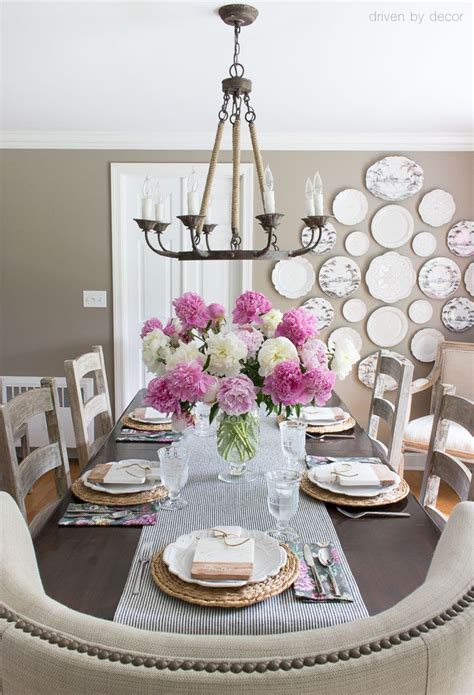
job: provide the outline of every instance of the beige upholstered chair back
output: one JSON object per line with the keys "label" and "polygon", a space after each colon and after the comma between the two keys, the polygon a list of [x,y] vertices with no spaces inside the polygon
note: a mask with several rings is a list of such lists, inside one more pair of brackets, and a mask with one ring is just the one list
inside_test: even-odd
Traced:
{"label": "beige upholstered chair back", "polygon": [[[46,596],[42,587],[28,530],[12,499],[0,492],[0,624],[1,676],[4,695],[129,695],[134,692],[143,695],[285,695],[292,692],[302,695],[398,695],[402,693],[436,695],[470,693],[473,679],[474,578],[473,567],[474,503],[465,502],[456,507],[440,540],[425,582],[418,590],[386,612],[364,620],[323,629],[261,637],[179,635],[140,630],[74,612]],[[84,572],[84,591],[88,590],[86,571],[77,569]]]}
{"label": "beige upholstered chair back", "polygon": [[[100,447],[113,426],[112,414],[103,353],[102,346],[93,346],[91,352],[84,354],[73,360],[65,360],[64,365],[68,390],[80,470],[84,468]],[[80,380],[88,374],[93,374],[95,390],[95,395],[85,403],[82,396]],[[88,428],[91,423],[95,424],[98,417],[99,435],[91,441],[89,435]]]}
{"label": "beige upholstered chair back", "polygon": [[[449,341],[444,341],[440,343],[433,371],[437,373],[433,375],[438,385],[438,389],[440,384],[449,384],[454,386],[457,395],[466,398],[471,401],[474,400],[474,343],[468,343]],[[434,412],[435,407],[438,396],[437,388],[433,388],[431,402],[431,412]]]}
{"label": "beige upholstered chair back", "polygon": [[[33,519],[30,526],[33,536],[41,527],[70,486],[71,482],[68,460],[58,413],[59,407],[54,379],[42,379],[40,388],[29,390],[17,396],[6,404],[0,405],[0,458],[5,489],[14,497],[25,519],[27,515],[24,499],[36,481],[49,471],[54,470],[57,498],[39,511]],[[15,435],[30,418],[43,413],[46,419],[49,444],[35,449],[21,461],[19,466],[15,444]]]}

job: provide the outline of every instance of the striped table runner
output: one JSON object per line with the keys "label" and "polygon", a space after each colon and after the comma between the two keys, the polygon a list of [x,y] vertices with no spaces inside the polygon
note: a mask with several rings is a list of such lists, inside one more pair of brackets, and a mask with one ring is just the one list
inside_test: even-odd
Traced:
{"label": "striped table runner", "polygon": [[204,438],[192,437],[190,444],[192,448],[189,480],[182,493],[189,503],[188,507],[179,511],[160,511],[156,526],[143,528],[127,581],[114,618],[116,622],[147,630],[192,634],[263,635],[314,629],[367,617],[368,613],[342,549],[334,527],[324,505],[301,493],[298,511],[291,524],[298,531],[302,542],[331,541],[335,545],[348,580],[349,589],[354,599],[354,603],[308,603],[295,599],[292,589],[267,601],[246,608],[230,609],[207,608],[185,603],[161,592],[148,574],[144,577],[140,594],[133,597],[132,590],[139,568],[139,560],[142,544],[151,541],[156,551],[186,532],[223,525],[239,525],[246,528],[264,530],[275,525],[267,509],[264,472],[284,466],[284,459],[280,449],[279,431],[272,419],[263,419],[261,429],[261,445],[258,455],[250,465],[260,473],[256,481],[246,485],[231,485],[220,482],[216,477],[223,464],[216,453],[215,437]]}

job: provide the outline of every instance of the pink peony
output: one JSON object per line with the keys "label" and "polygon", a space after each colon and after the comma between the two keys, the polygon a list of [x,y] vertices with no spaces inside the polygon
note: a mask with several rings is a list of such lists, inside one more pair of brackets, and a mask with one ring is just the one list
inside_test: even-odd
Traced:
{"label": "pink peony", "polygon": [[247,347],[249,357],[255,357],[264,339],[263,334],[255,328],[249,325],[245,325],[240,327],[234,331],[237,336]]}
{"label": "pink peony", "polygon": [[202,370],[202,365],[196,360],[189,363],[180,363],[175,368],[168,372],[166,376],[171,390],[180,401],[194,402],[201,399],[207,392],[213,382],[213,378],[211,377]]}
{"label": "pink peony", "polygon": [[225,308],[221,304],[217,303],[213,303],[208,306],[209,313],[211,320],[218,321],[225,318]]}
{"label": "pink peony", "polygon": [[302,402],[307,403],[314,401],[319,406],[324,406],[331,396],[336,378],[336,374],[326,369],[316,368],[304,373],[302,382],[304,393],[302,396]]}
{"label": "pink peony", "polygon": [[192,415],[187,411],[183,411],[179,414],[173,414],[171,420],[172,430],[179,433],[183,432],[188,428],[194,425],[194,419]]}
{"label": "pink peony", "polygon": [[152,317],[144,322],[142,328],[140,335],[142,339],[149,333],[155,329],[163,329],[162,322],[156,317]]}
{"label": "pink peony", "polygon": [[299,362],[287,360],[277,364],[275,368],[271,374],[265,378],[264,384],[262,390],[264,394],[270,395],[273,402],[276,405],[292,406],[301,403],[301,397],[304,390],[303,385],[303,375],[300,368]]}
{"label": "pink peony", "polygon": [[282,320],[277,327],[275,332],[275,336],[287,337],[297,347],[301,347],[307,339],[314,338],[317,334],[317,320],[313,313],[301,307],[292,309],[284,314]]}
{"label": "pink peony", "polygon": [[234,377],[229,377],[221,379],[217,394],[217,401],[221,410],[230,415],[241,415],[250,411],[255,407],[256,401],[256,396],[254,384],[247,375],[241,375]]}
{"label": "pink peony", "polygon": [[216,401],[217,393],[219,385],[219,378],[212,376],[214,377],[210,377],[212,381],[211,381],[206,392],[201,399],[204,403],[208,404],[212,404]]}
{"label": "pink peony", "polygon": [[233,322],[240,325],[247,324],[252,322],[261,323],[260,315],[267,313],[272,307],[272,306],[268,299],[262,293],[251,291],[246,291],[237,298],[235,307],[232,314],[233,318]]}
{"label": "pink peony", "polygon": [[201,329],[205,329],[211,318],[208,308],[201,296],[196,293],[190,292],[186,292],[180,297],[174,300],[173,303],[177,316],[180,320],[183,326],[183,330],[187,331],[194,328]]}
{"label": "pink peony", "polygon": [[326,345],[320,340],[316,338],[311,338],[303,346],[299,348],[299,353],[302,363],[306,370],[309,370],[321,367],[327,367],[328,363],[328,354]]}
{"label": "pink peony", "polygon": [[181,411],[179,400],[171,387],[169,383],[168,375],[161,377],[157,377],[151,380],[149,384],[148,383],[147,393],[144,400],[144,404],[150,406],[163,413],[180,413]]}

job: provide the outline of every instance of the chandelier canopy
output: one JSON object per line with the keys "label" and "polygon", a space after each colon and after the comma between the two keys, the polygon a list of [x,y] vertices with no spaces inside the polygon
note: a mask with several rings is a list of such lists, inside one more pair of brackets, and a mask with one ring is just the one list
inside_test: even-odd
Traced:
{"label": "chandelier canopy", "polygon": [[[245,70],[240,60],[240,36],[242,27],[252,24],[258,16],[258,9],[244,4],[233,4],[220,7],[219,14],[223,22],[234,27],[234,54],[228,77],[222,80],[223,102],[218,115],[218,124],[202,199],[200,205],[197,191],[198,181],[194,171],[188,179],[188,214],[177,216],[189,231],[192,250],[184,251],[173,251],[166,248],[164,241],[165,232],[170,223],[162,220],[164,206],[159,188],[154,214],[151,182],[146,178],[142,202],[142,218],[135,220],[144,233],[146,242],[150,249],[159,255],[180,260],[275,260],[303,255],[315,249],[320,240],[322,231],[329,216],[323,214],[322,183],[318,172],[312,182],[309,178],[306,184],[306,217],[301,218],[311,232],[308,243],[295,250],[287,251],[280,250],[278,244],[277,229],[284,215],[275,211],[275,198],[273,188],[273,178],[269,167],[264,168],[255,125],[256,114],[250,102],[252,81],[244,76]],[[256,216],[266,235],[266,242],[260,249],[248,250],[241,248],[242,242],[239,231],[240,223],[240,169],[241,147],[240,142],[242,117],[248,125],[264,213]],[[212,233],[217,225],[210,223],[209,212],[212,188],[224,130],[227,120],[232,126],[232,188],[230,249],[212,249]],[[151,234],[156,234],[156,246],[152,241]]]}

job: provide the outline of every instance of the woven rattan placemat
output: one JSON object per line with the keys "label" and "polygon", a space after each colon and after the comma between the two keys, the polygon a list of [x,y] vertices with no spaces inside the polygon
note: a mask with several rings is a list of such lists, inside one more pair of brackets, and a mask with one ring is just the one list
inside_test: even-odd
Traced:
{"label": "woven rattan placemat", "polygon": [[[356,423],[352,416],[348,416],[350,417],[342,422],[340,422],[330,425],[313,425],[307,424],[306,432],[310,433],[324,434],[327,433],[333,433],[345,431],[352,429]],[[277,416],[277,424],[285,420],[284,416]]]}
{"label": "woven rattan placemat", "polygon": [[95,504],[99,504],[109,506],[126,506],[152,502],[165,498],[169,494],[164,486],[157,486],[150,490],[133,494],[113,495],[94,490],[86,486],[79,477],[72,485],[71,490],[74,495],[83,501]]}
{"label": "woven rattan placemat", "polygon": [[319,487],[310,481],[307,471],[303,476],[301,482],[301,488],[303,492],[317,500],[347,507],[356,507],[360,508],[367,507],[373,507],[392,504],[406,498],[410,491],[410,488],[405,480],[401,479],[397,487],[388,492],[382,492],[378,495],[374,497],[351,497],[326,490]]}
{"label": "woven rattan placemat", "polygon": [[129,416],[123,416],[121,421],[125,427],[141,431],[143,430],[148,431],[170,431],[172,427],[170,422],[166,423],[158,424],[148,423],[142,423],[135,420]]}

